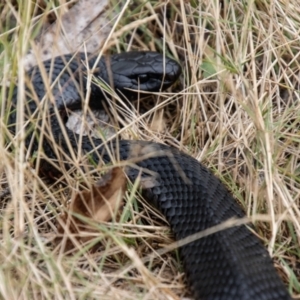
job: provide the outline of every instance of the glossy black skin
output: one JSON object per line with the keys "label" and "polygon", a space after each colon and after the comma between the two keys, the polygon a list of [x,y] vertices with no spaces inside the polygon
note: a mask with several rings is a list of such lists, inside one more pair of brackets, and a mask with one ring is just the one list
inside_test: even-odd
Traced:
{"label": "glossy black skin", "polygon": [[[104,89],[100,88],[101,82],[105,83],[115,90],[120,97],[131,100],[138,98],[138,93],[149,92],[156,92],[167,89],[177,80],[181,73],[181,66],[175,61],[165,57],[159,53],[147,51],[143,52],[137,52],[133,51],[109,56],[104,56],[99,60],[94,56],[85,53],[69,54],[44,61],[41,69],[37,66],[32,68],[27,74],[27,81],[32,83],[25,88],[28,95],[26,112],[28,116],[35,112],[37,106],[37,102],[43,99],[45,95],[51,91],[51,96],[45,105],[49,106],[50,112],[54,101],[57,109],[63,112],[67,109],[76,109],[81,108],[83,103],[86,99],[87,87],[90,84],[91,89],[89,101],[90,107],[101,110],[106,99]],[[16,109],[18,89],[16,87],[12,99],[12,106]],[[9,124],[15,124],[16,115],[13,110],[9,117]],[[92,81],[87,82],[87,76],[88,72],[92,72],[94,77]],[[43,74],[44,72],[49,76],[46,80]],[[14,128],[12,125],[11,129],[14,133]]]}
{"label": "glossy black skin", "polygon": [[128,89],[149,92],[156,92],[167,89],[169,87],[176,81],[181,73],[181,66],[175,61],[167,58],[156,52],[125,52],[123,53],[112,56],[109,64],[113,78],[113,84],[115,89],[125,94]]}
{"label": "glossy black skin", "polygon": [[[165,215],[177,240],[219,224],[233,217],[240,218],[246,216],[241,208],[219,180],[205,167],[188,155],[165,145],[143,141],[115,140],[104,145],[102,140],[85,136],[79,146],[79,136],[68,129],[64,129],[68,137],[67,141],[57,120],[52,104],[46,104],[49,111],[50,133],[45,127],[41,133],[38,126],[44,119],[33,120],[33,127],[28,126],[28,136],[25,143],[32,153],[38,150],[39,135],[44,134],[43,150],[46,157],[57,160],[66,168],[71,167],[66,161],[74,151],[84,153],[96,164],[111,162],[111,153],[123,160],[131,160],[132,150],[137,147],[153,155],[136,163],[137,168],[128,167],[126,173],[132,181],[136,180],[141,169],[143,178],[149,178],[148,169],[157,175],[152,179],[155,185],[144,189],[145,198]],[[195,299],[223,300],[284,300],[291,299],[279,277],[267,252],[259,240],[244,224],[224,230],[188,244],[180,248],[180,252],[187,278]],[[145,91],[157,91],[169,87],[180,75],[181,69],[178,63],[157,53],[135,52],[115,55],[100,61],[94,74],[113,86],[120,93],[127,93],[132,97],[137,94],[130,94],[125,88],[143,89]],[[59,83],[53,86],[51,91],[61,115],[68,108],[80,107],[85,97],[86,83],[82,61],[86,59],[83,53],[69,63],[71,56],[66,56],[44,63],[46,71],[50,74],[50,65],[54,64],[52,77],[54,81],[69,62],[68,68],[60,76]],[[27,97],[26,115],[31,115],[36,109],[38,100],[43,98],[46,90],[40,73],[36,68],[28,72],[38,98],[36,102]],[[101,107],[103,92],[96,85],[92,85],[90,104]],[[46,173],[56,171],[52,164],[42,160],[39,168]],[[12,109],[9,120],[13,134],[15,132],[16,114]],[[57,142],[62,149],[61,154],[56,152],[57,145],[53,145],[53,141]],[[13,108],[18,102],[16,90],[13,99]],[[93,66],[95,59],[91,58],[88,62],[89,67]],[[52,135],[54,139],[48,140],[46,133]],[[107,76],[110,71],[112,76]]]}

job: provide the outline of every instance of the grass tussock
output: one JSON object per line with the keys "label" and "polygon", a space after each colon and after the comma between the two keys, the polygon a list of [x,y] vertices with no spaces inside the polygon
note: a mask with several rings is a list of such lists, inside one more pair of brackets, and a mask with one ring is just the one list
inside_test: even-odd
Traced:
{"label": "grass tussock", "polygon": [[[119,134],[124,138],[149,140],[168,144],[181,149],[205,164],[221,179],[255,223],[259,235],[274,259],[274,263],[290,291],[296,298],[300,298],[300,251],[299,247],[300,227],[300,151],[300,103],[299,84],[300,66],[299,47],[300,9],[297,1],[169,1],[168,5],[161,1],[148,1],[136,0],[125,5],[111,0],[111,8],[122,13],[106,47],[105,51],[154,50],[175,58],[182,64],[183,74],[179,83],[168,92],[144,102],[140,101],[133,107],[115,106],[114,124],[122,124]],[[52,245],[57,233],[56,217],[84,182],[88,185],[92,176],[79,173],[74,177],[67,171],[53,183],[45,181],[30,165],[31,158],[25,155],[22,138],[15,140],[16,150],[12,153],[7,146],[6,109],[16,77],[21,87],[25,80],[22,58],[31,46],[33,40],[49,18],[51,22],[67,9],[66,1],[19,1],[19,5],[4,0],[0,4],[0,40],[1,112],[0,177],[1,183],[0,228],[0,296],[4,299],[177,299],[187,294],[177,252],[160,254],[160,249],[171,243],[172,236],[164,219],[145,204],[137,206],[138,190],[134,184],[126,194],[127,201],[120,217],[122,223],[90,224],[99,231],[86,245],[80,246],[67,254]],[[98,242],[102,242],[96,252],[89,251]],[[19,95],[21,100],[24,93],[21,88]],[[116,19],[112,18],[112,26]]]}

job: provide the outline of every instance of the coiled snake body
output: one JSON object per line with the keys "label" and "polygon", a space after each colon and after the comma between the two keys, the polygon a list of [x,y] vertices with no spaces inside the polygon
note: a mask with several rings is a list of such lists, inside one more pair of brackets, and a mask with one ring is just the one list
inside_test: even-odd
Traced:
{"label": "coiled snake body", "polygon": [[[85,136],[81,139],[66,127],[64,135],[55,114],[56,108],[62,115],[66,109],[80,107],[87,91],[87,69],[93,69],[96,58],[86,59],[86,54],[79,54],[75,56],[67,55],[44,62],[42,70],[36,67],[28,72],[28,85],[26,92],[25,114],[27,123],[27,136],[25,140],[26,147],[33,153],[39,149],[39,128],[45,120],[38,117],[37,111],[42,112],[47,111],[48,121],[51,125],[48,134],[44,135],[42,147],[46,157],[59,160],[58,153],[54,150],[53,143],[46,137],[50,135],[59,143],[64,155],[71,156],[70,146],[73,150],[79,149],[84,153],[88,153],[95,163],[101,159],[107,163],[111,161],[110,151],[122,160],[130,159],[130,151],[135,145],[158,153],[136,163],[140,168],[156,172],[155,185],[144,189],[145,198],[164,214],[170,225],[176,239],[181,239],[221,223],[233,217],[239,218],[244,217],[243,211],[223,185],[210,171],[193,158],[173,148],[160,144],[143,141],[130,141],[122,140],[111,142],[104,146],[102,140]],[[223,230],[180,247],[180,253],[189,284],[196,299],[221,299],[258,300],[291,299],[279,277],[267,252],[257,237],[243,224]],[[153,52],[129,52],[101,58],[93,72],[94,76],[109,84],[121,95],[131,97],[135,94],[127,89],[145,91],[159,91],[168,87],[180,76],[181,68],[175,61]],[[12,133],[16,134],[18,90],[15,88],[9,113],[8,125]],[[93,107],[102,107],[103,91],[93,82],[90,87],[89,105]],[[140,173],[136,168],[127,168],[127,174],[133,182]],[[55,168],[45,160],[40,163],[40,169],[50,170]],[[51,105],[42,100],[46,94],[55,101],[55,105]],[[30,85],[32,85],[35,95],[30,95]],[[141,176],[147,177],[149,173],[145,172]],[[48,85],[44,83],[48,75]],[[48,127],[44,126],[46,133]],[[77,143],[81,140],[81,146]]]}

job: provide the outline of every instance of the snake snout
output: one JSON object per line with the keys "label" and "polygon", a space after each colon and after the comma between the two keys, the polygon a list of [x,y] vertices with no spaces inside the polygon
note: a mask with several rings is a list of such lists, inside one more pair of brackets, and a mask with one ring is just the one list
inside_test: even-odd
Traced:
{"label": "snake snout", "polygon": [[182,72],[182,69],[179,63],[172,59],[168,59],[167,65],[166,66],[165,75],[165,79],[171,82],[175,82],[178,79]]}
{"label": "snake snout", "polygon": [[111,61],[111,72],[115,89],[125,95],[130,97],[134,96],[132,90],[143,92],[157,92],[165,90],[173,84],[179,77],[182,70],[180,65],[174,60],[156,52],[127,52],[127,53],[115,55]]}

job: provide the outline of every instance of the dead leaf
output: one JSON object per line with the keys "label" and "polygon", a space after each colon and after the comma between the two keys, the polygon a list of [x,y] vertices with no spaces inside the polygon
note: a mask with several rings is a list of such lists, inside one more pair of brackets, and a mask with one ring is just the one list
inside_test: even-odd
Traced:
{"label": "dead leaf", "polygon": [[[88,242],[94,238],[94,234],[96,230],[91,224],[94,222],[106,222],[111,220],[117,213],[119,209],[123,204],[123,197],[125,193],[126,183],[126,177],[122,168],[116,167],[103,176],[104,177],[88,190],[78,192],[73,198],[66,212],[62,216],[58,218],[58,236],[55,240],[55,244],[60,244],[64,251],[68,251],[72,249],[77,245],[81,245]],[[86,217],[88,221],[84,221]]]}
{"label": "dead leaf", "polygon": [[156,111],[155,111],[151,124],[151,130],[156,131],[154,132],[160,133],[164,132],[166,129],[166,122],[164,118],[164,109],[160,109]]}
{"label": "dead leaf", "polygon": [[59,55],[71,53],[78,51],[88,52],[92,53],[100,49],[105,42],[112,28],[112,24],[109,20],[113,17],[108,14],[113,12],[108,10],[109,0],[79,0],[69,11],[65,12],[63,5],[60,12],[59,21],[55,22],[39,35],[35,42],[36,43],[25,57],[24,60],[25,68],[29,69],[36,64],[36,57],[38,56],[42,61]]}

